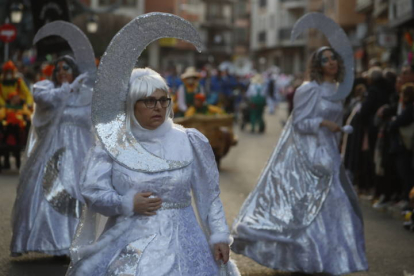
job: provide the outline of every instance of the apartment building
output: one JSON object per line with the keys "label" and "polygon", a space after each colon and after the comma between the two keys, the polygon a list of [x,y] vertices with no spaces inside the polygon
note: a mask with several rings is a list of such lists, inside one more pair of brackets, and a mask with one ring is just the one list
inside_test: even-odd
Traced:
{"label": "apartment building", "polygon": [[297,20],[305,14],[306,10],[306,0],[260,0],[258,1],[252,1],[251,8],[251,30],[250,47],[257,62],[256,69],[262,71],[274,65],[280,67],[282,71],[288,74],[303,71],[305,67],[304,56],[304,52],[306,44],[305,36],[300,37],[294,41],[290,41],[290,34],[294,24]]}

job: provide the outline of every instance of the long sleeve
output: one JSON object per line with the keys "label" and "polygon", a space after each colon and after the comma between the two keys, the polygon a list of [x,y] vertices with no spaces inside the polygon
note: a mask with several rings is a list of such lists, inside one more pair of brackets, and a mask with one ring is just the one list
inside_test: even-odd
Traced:
{"label": "long sleeve", "polygon": [[121,195],[116,191],[112,185],[112,165],[113,161],[101,146],[96,146],[90,150],[85,165],[86,165],[83,179],[81,185],[81,192],[89,208],[96,212],[100,213],[106,216],[130,216],[134,214],[132,210],[134,193],[131,192]]}
{"label": "long sleeve", "polygon": [[317,134],[321,123],[323,119],[315,114],[316,108],[317,110],[317,105],[320,100],[320,93],[318,87],[315,83],[306,83],[299,87],[296,92],[294,98],[294,108],[292,113],[293,125],[295,129],[304,134]]}
{"label": "long sleeve", "polygon": [[195,166],[194,173],[192,177],[192,190],[203,227],[206,233],[210,235],[210,244],[223,243],[231,243],[230,233],[226,222],[225,215],[220,197],[219,180],[219,175],[213,152],[207,138],[195,129],[187,129],[188,136],[194,152],[194,160],[192,166]]}
{"label": "long sleeve", "polygon": [[33,88],[33,97],[35,102],[43,108],[50,108],[57,107],[69,96],[70,90],[70,85],[66,83],[59,88],[55,88],[53,82],[45,80],[36,83]]}

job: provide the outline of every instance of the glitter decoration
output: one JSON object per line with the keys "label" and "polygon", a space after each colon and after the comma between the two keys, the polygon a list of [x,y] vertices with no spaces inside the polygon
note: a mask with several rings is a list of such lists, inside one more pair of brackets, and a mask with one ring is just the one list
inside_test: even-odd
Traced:
{"label": "glitter decoration", "polygon": [[328,98],[333,101],[344,100],[349,94],[351,92],[354,80],[354,60],[352,46],[346,34],[340,26],[333,20],[321,13],[313,12],[314,13],[309,13],[300,18],[295,24],[292,30],[291,37],[292,42],[305,30],[310,28],[314,28],[324,33],[331,46],[343,59],[345,68],[345,72],[344,81],[339,86],[336,94],[335,94]]}
{"label": "glitter decoration", "polygon": [[151,241],[155,238],[156,234],[154,234],[149,236],[135,241],[127,245],[111,263],[105,276],[116,276],[120,275],[127,276],[135,276],[138,267],[139,261],[145,249]]}
{"label": "glitter decoration", "polygon": [[92,121],[98,136],[108,154],[117,162],[123,166],[135,171],[148,172],[158,172],[177,169],[187,166],[189,162],[162,159],[145,150],[131,133],[126,128],[126,101],[130,76],[142,51],[152,42],[161,38],[171,37],[185,40],[193,44],[200,52],[201,48],[201,39],[196,29],[187,21],[175,15],[163,13],[150,13],[136,17],[115,35],[102,58],[97,72],[97,76],[92,103]]}
{"label": "glitter decoration", "polygon": [[40,40],[46,37],[51,36],[57,36],[61,37],[66,40],[74,53],[74,57],[81,73],[88,72],[92,74],[96,72],[95,57],[93,49],[87,37],[78,27],[71,23],[63,21],[54,21],[43,26],[36,34],[33,43],[36,44]]}
{"label": "glitter decoration", "polygon": [[189,202],[163,202],[158,210],[158,211],[163,210],[178,209],[182,209],[190,206],[191,205],[191,201],[187,201]]}
{"label": "glitter decoration", "polygon": [[80,217],[82,209],[82,204],[68,193],[61,182],[59,178],[60,166],[60,162],[66,150],[65,148],[60,148],[53,155],[47,163],[44,170],[43,185],[43,192],[46,199],[51,206],[57,211],[62,214],[78,218]]}

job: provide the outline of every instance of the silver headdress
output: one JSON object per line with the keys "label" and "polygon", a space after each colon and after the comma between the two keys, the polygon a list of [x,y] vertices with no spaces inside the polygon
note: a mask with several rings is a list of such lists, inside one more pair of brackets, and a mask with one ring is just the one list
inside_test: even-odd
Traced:
{"label": "silver headdress", "polygon": [[40,40],[46,37],[54,35],[59,36],[66,40],[71,48],[74,54],[75,59],[81,73],[88,72],[92,74],[96,72],[95,58],[93,49],[87,37],[78,27],[71,23],[63,21],[54,21],[47,24],[40,29],[35,36],[33,44],[36,44]]}
{"label": "silver headdress", "polygon": [[330,97],[331,100],[344,100],[349,94],[351,92],[354,80],[354,58],[351,44],[346,34],[338,24],[323,14],[314,12],[315,13],[309,13],[300,18],[294,25],[291,35],[291,40],[295,40],[303,31],[310,28],[314,28],[322,31],[327,38],[332,47],[343,59],[345,68],[345,72],[344,81],[339,85],[337,93]]}
{"label": "silver headdress", "polygon": [[132,170],[147,172],[157,172],[177,169],[187,166],[189,162],[162,159],[145,150],[126,127],[126,102],[130,77],[137,60],[144,49],[152,42],[160,38],[171,37],[182,39],[194,44],[197,49],[201,50],[201,39],[196,29],[187,21],[177,16],[164,13],[150,13],[139,16],[126,25],[115,35],[102,58],[98,69],[92,104],[92,120],[98,136],[108,154],[118,163]]}

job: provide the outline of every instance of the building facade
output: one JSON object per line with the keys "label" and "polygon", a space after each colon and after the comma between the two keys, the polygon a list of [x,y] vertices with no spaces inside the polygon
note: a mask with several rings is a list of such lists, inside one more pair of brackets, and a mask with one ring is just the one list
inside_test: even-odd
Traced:
{"label": "building facade", "polygon": [[251,5],[251,30],[250,45],[253,56],[256,62],[255,66],[258,71],[263,71],[272,66],[279,66],[283,72],[290,74],[303,71],[305,66],[304,59],[304,52],[306,44],[305,36],[300,37],[294,41],[290,41],[290,34],[294,24],[297,20],[305,14],[306,10],[306,0],[275,0],[273,1],[262,0],[258,1],[253,1]]}

